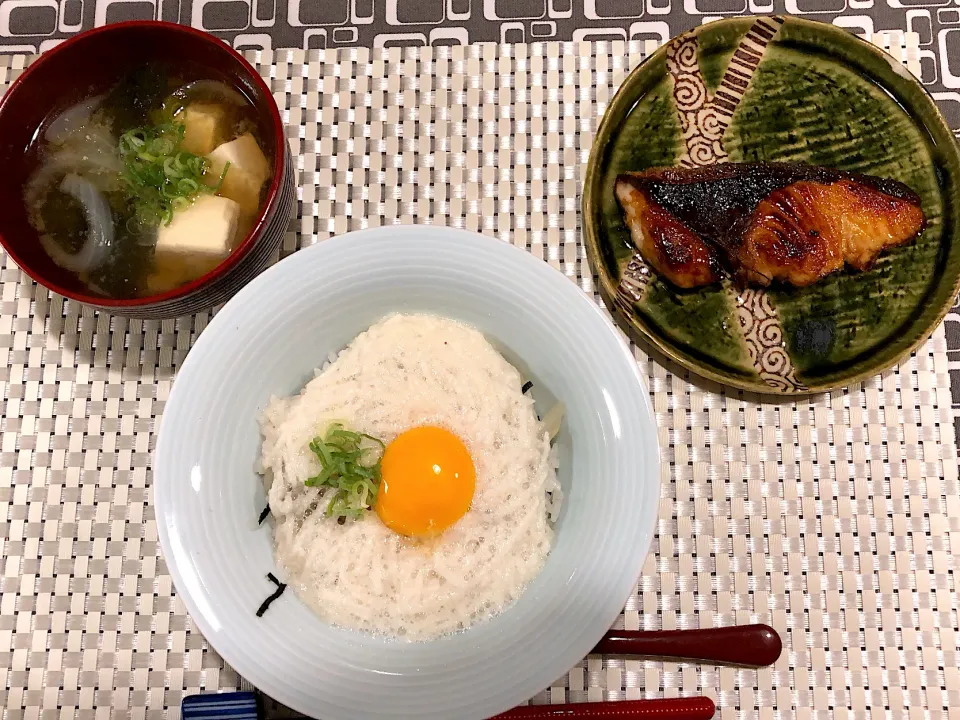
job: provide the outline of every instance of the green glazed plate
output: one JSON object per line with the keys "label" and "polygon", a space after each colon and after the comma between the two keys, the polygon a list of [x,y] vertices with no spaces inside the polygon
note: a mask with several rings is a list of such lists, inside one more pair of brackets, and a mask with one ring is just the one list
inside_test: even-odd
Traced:
{"label": "green glazed plate", "polygon": [[[960,291],[960,155],[956,141],[929,95],[898,60],[842,29],[814,21],[778,17],[744,17],[713,22],[673,39],[633,70],[614,97],[599,126],[587,168],[583,198],[584,232],[588,255],[608,304],[632,335],[644,338],[686,368],[716,381],[752,391],[789,394],[816,392],[843,386],[885,370],[922,343],[939,324]],[[618,173],[652,167],[750,161],[801,162],[900,180],[919,194],[929,225],[914,244],[887,251],[868,272],[840,271],[807,288],[738,289],[730,280],[693,291],[680,291],[657,277],[636,252],[613,192]]]}

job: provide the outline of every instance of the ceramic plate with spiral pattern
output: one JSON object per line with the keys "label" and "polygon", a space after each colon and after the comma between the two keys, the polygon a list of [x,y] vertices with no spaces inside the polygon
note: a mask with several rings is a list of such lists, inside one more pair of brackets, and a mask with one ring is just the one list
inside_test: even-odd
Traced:
{"label": "ceramic plate with spiral pattern", "polygon": [[[777,16],[720,20],[676,37],[633,70],[614,97],[599,126],[586,173],[583,200],[584,233],[589,257],[605,299],[625,328],[695,373],[728,385],[764,393],[791,394],[816,392],[847,385],[887,369],[925,340],[947,312],[960,290],[960,152],[953,136],[929,95],[899,61],[841,28],[812,21]],[[730,280],[685,292],[660,279],[637,252],[613,192],[617,174],[660,166],[700,167],[722,162],[798,162],[899,180],[919,194],[929,223],[915,243],[885,252],[868,272],[841,270],[807,287],[778,286],[743,289]]]}

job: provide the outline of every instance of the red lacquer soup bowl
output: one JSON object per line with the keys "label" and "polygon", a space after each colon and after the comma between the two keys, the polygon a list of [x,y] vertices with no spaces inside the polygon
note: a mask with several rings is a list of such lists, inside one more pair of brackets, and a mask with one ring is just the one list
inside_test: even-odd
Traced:
{"label": "red lacquer soup bowl", "polygon": [[[223,302],[265,267],[282,240],[295,200],[295,185],[281,117],[271,92],[257,72],[234,50],[211,35],[180,25],[158,22],[126,22],[98,28],[76,36],[43,54],[20,75],[0,102],[0,168],[0,203],[5,211],[0,216],[0,242],[12,258],[34,281],[67,298],[118,314],[144,318],[167,318],[197,312]],[[43,249],[37,233],[29,223],[24,198],[24,186],[36,166],[32,150],[46,121],[85,98],[109,89],[131,68],[151,63],[175,68],[187,58],[193,69],[229,83],[253,104],[259,138],[272,169],[260,210],[251,229],[216,268],[186,284],[155,295],[127,298],[97,296],[74,274],[58,266]]]}

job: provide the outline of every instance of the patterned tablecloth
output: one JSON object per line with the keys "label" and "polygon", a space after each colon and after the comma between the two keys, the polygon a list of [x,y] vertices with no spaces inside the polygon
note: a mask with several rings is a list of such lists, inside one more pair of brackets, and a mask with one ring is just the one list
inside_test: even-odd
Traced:
{"label": "patterned tablecloth", "polygon": [[[648,382],[663,447],[663,482],[658,537],[620,622],[627,628],[682,628],[760,621],[775,626],[786,648],[775,668],[753,671],[591,656],[534,698],[553,703],[705,693],[717,699],[723,718],[960,718],[956,557],[960,549],[960,491],[944,327],[902,366],[847,390],[776,404],[698,380],[635,351]],[[0,525],[4,542],[0,597],[0,702],[6,720],[25,718],[175,717],[184,694],[237,688],[242,681],[205,643],[178,601],[159,551],[151,501],[150,451],[174,375],[210,314],[154,323],[110,317],[65,301],[30,283],[6,257],[0,260]],[[282,254],[349,230],[390,223],[432,222],[478,230],[529,249],[594,296],[596,290],[579,236],[578,189],[597,121],[624,74],[670,34],[664,30],[639,41],[310,51],[249,51],[249,57],[271,84],[286,121],[299,175],[298,214],[285,237]],[[924,35],[878,35],[916,73],[925,67]],[[0,83],[12,80],[28,60],[23,54],[0,57]],[[38,3],[0,2],[0,30],[10,29],[16,8]],[[905,15],[930,21],[931,11],[916,9]],[[650,19],[663,10],[650,2]],[[442,6],[454,14],[457,0]]]}

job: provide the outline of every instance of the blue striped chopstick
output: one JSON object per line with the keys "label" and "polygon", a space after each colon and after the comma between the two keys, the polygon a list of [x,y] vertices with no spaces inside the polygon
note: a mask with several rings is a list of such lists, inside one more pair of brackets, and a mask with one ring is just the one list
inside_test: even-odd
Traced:
{"label": "blue striped chopstick", "polygon": [[231,693],[208,694],[195,695],[184,698],[181,708],[182,720],[259,720],[258,705],[256,695],[252,692],[229,692]]}

